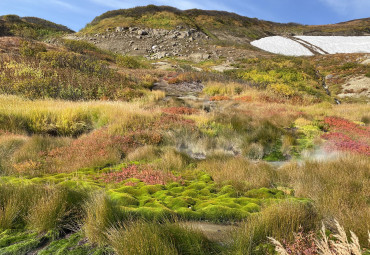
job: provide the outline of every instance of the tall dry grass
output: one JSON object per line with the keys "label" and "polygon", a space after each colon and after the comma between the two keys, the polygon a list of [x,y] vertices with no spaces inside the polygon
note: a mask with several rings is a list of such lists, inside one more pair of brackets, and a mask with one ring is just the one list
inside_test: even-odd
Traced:
{"label": "tall dry grass", "polygon": [[277,176],[275,171],[272,167],[265,163],[254,163],[248,160],[241,157],[234,158],[236,157],[219,156],[219,157],[210,158],[203,161],[198,164],[198,169],[204,171],[212,176],[215,182],[220,185],[231,184],[237,188],[241,191],[245,191],[250,189],[266,187],[272,187],[275,181]]}
{"label": "tall dry grass", "polygon": [[96,193],[89,198],[84,207],[85,215],[83,222],[82,230],[91,243],[96,244],[100,246],[106,245],[108,241],[107,231],[116,224],[120,217],[120,211],[115,205],[108,197],[105,193]]}
{"label": "tall dry grass", "polygon": [[117,255],[135,254],[140,255],[154,254],[165,255],[169,254],[174,255],[179,254],[196,254],[200,255],[215,254],[218,249],[216,245],[210,242],[200,231],[191,229],[177,223],[166,222],[162,224],[152,222],[138,221],[125,223],[111,228],[108,232],[109,243]]}
{"label": "tall dry grass", "polygon": [[15,184],[0,184],[0,229],[4,230],[13,228],[22,229],[26,227],[32,231],[43,233],[51,231],[57,234],[66,229],[76,229],[78,220],[82,215],[82,203],[87,195],[86,191],[74,190],[59,186],[45,185],[31,185]]}
{"label": "tall dry grass", "polygon": [[267,242],[269,236],[273,236],[280,240],[293,240],[295,234],[302,228],[306,231],[315,230],[317,226],[318,218],[317,214],[314,208],[310,203],[286,200],[282,202],[274,204],[264,209],[261,213],[253,215],[246,220],[233,234],[234,243],[231,248],[231,254],[239,255],[246,254],[268,254],[268,250],[261,246]]}
{"label": "tall dry grass", "polygon": [[335,160],[321,161],[309,161],[302,164],[294,163],[288,165],[279,170],[278,174],[282,184],[289,186],[295,190],[295,195],[299,197],[307,197],[314,201],[319,213],[327,219],[331,219],[336,218],[346,229],[350,229],[358,235],[363,245],[367,240],[367,233],[370,228],[370,208],[369,204],[370,184],[370,162],[368,157],[359,155],[341,155],[343,156]]}

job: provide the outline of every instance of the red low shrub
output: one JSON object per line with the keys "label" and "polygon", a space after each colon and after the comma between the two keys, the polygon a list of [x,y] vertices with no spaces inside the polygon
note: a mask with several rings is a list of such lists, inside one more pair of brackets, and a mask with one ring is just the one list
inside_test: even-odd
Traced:
{"label": "red low shrub", "polygon": [[196,109],[191,108],[187,107],[167,107],[169,108],[164,108],[161,110],[165,113],[170,114],[179,114],[190,115],[198,112],[198,110]]}
{"label": "red low shrub", "polygon": [[330,151],[336,151],[334,150],[344,151],[348,151],[352,152],[366,155],[370,155],[370,146],[367,144],[363,142],[354,140],[350,137],[344,134],[340,133],[328,133],[330,134],[325,134],[321,137],[329,141],[325,144],[324,148]]}
{"label": "red low shrub", "polygon": [[234,98],[235,101],[246,102],[251,102],[252,101],[252,97],[250,96],[244,96],[242,97],[238,97]]}
{"label": "red low shrub", "polygon": [[216,96],[209,97],[211,98],[208,100],[213,101],[221,101],[230,100],[230,98],[226,96],[222,96],[218,95]]}

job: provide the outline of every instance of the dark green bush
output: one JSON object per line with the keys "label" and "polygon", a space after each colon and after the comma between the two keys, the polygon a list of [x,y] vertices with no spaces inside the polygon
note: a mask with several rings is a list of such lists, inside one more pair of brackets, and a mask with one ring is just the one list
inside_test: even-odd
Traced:
{"label": "dark green bush", "polygon": [[22,56],[34,56],[41,52],[46,52],[46,47],[43,45],[39,43],[33,43],[29,41],[22,41],[20,45],[20,52]]}
{"label": "dark green bush", "polygon": [[69,50],[78,53],[83,53],[86,51],[100,51],[95,45],[84,41],[80,41],[74,40],[64,39],[63,42],[64,46]]}

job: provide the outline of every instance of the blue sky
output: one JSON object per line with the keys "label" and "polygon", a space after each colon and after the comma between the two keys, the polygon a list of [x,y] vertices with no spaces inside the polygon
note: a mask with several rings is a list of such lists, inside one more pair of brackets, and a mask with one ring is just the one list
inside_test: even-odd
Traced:
{"label": "blue sky", "polygon": [[139,0],[134,1],[132,0],[0,0],[0,15],[9,14],[16,14],[20,16],[33,16],[43,18],[52,21],[56,23],[65,25],[77,31],[82,28],[95,17],[109,10],[141,6],[150,4],[175,6],[180,9],[188,9],[195,8],[213,10],[224,10],[238,13],[245,16],[278,22],[295,22],[305,24],[329,24],[347,21],[352,19],[365,18],[370,16],[370,0],[174,0],[153,0],[149,1]]}

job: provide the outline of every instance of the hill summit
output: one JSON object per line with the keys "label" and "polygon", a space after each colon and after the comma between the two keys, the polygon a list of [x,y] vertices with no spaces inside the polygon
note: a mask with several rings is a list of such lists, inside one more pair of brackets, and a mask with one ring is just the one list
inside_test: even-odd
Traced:
{"label": "hill summit", "polygon": [[63,25],[57,24],[40,18],[34,17],[20,17],[17,15],[5,15],[0,17],[0,36],[4,36],[9,35],[25,37],[33,39],[41,39],[47,37],[55,36],[56,34],[73,33],[74,31]]}

